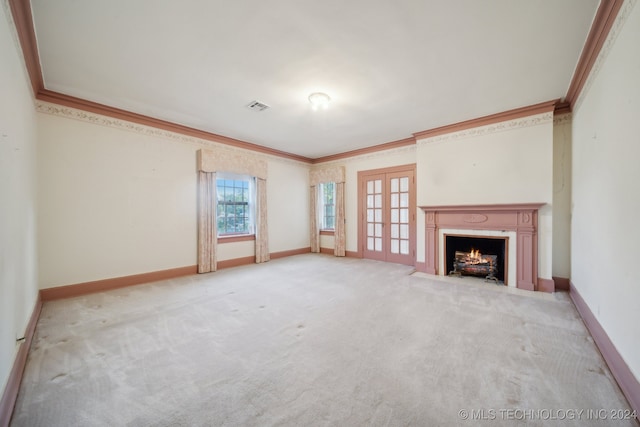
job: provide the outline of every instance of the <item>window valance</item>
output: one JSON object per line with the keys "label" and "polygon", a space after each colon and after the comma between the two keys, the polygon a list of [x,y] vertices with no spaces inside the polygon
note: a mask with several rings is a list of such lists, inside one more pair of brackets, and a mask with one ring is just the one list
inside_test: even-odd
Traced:
{"label": "window valance", "polygon": [[329,167],[313,169],[310,172],[310,185],[313,186],[317,185],[321,183],[326,183],[330,182],[341,183],[345,182],[345,166],[336,166],[334,167]]}
{"label": "window valance", "polygon": [[249,175],[262,179],[267,179],[267,162],[252,155],[248,154],[223,150],[215,150],[199,149],[197,153],[197,167],[198,171],[207,172],[226,172]]}

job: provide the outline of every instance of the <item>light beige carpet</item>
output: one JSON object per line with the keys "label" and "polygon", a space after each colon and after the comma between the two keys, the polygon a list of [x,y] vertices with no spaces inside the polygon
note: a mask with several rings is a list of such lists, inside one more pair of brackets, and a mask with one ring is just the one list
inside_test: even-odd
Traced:
{"label": "light beige carpet", "polygon": [[[588,411],[630,409],[566,294],[516,292],[472,279],[437,280],[412,274],[410,267],[373,261],[309,254],[207,274],[44,303],[11,426],[376,426],[571,425],[576,426],[637,425],[632,421],[595,420]],[[586,411],[570,420],[568,411]],[[465,415],[486,420],[465,420]]]}

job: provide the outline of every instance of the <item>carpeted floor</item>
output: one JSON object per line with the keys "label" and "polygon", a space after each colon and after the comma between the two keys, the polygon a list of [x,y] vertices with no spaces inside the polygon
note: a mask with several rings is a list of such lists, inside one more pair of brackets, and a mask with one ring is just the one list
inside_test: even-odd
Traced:
{"label": "carpeted floor", "polygon": [[471,279],[435,278],[413,273],[411,267],[365,260],[308,254],[233,269],[45,303],[39,321],[11,426],[383,426],[564,425],[571,426],[638,425],[633,421],[612,422],[609,410],[630,410],[566,293],[544,294],[509,289]]}

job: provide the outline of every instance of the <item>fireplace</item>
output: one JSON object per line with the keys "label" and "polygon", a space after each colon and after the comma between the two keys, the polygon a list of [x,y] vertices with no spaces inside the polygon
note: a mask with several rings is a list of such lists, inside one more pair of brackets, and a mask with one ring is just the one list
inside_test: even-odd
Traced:
{"label": "fireplace", "polygon": [[555,291],[552,279],[538,279],[538,211],[545,203],[529,203],[527,204],[478,205],[433,206],[419,206],[425,212],[425,262],[417,265],[418,269],[426,273],[443,276],[448,274],[446,263],[445,242],[442,234],[479,235],[495,237],[509,236],[509,240],[515,243],[505,248],[504,280],[509,285],[528,290]]}
{"label": "fireplace", "polygon": [[491,280],[498,284],[508,285],[507,264],[508,248],[508,237],[485,237],[466,235],[452,235],[444,234],[445,271],[451,276],[474,276],[483,278],[487,281]]}

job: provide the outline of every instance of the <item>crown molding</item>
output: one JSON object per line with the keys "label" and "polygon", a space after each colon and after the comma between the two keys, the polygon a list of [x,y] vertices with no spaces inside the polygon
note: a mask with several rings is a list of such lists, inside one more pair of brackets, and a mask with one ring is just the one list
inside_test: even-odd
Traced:
{"label": "crown molding", "polygon": [[611,18],[612,23],[607,30],[607,34],[603,35],[604,42],[599,50],[595,55],[595,58],[588,74],[575,98],[572,101],[571,107],[572,111],[577,111],[580,107],[585,95],[589,90],[603,65],[616,40],[618,35],[622,29],[626,20],[635,4],[637,0],[625,0],[622,5],[617,11],[616,15]]}
{"label": "crown molding", "polygon": [[416,140],[431,139],[438,136],[453,134],[459,134],[464,131],[468,130],[505,122],[510,122],[506,125],[500,126],[494,126],[492,130],[503,130],[515,127],[525,127],[534,124],[538,124],[536,120],[517,120],[526,117],[553,112],[557,101],[555,100],[507,111],[462,122],[444,126],[413,134]]}
{"label": "crown molding", "polygon": [[353,150],[337,154],[317,158],[312,160],[312,164],[324,163],[342,159],[362,156],[368,154],[369,154],[417,144],[415,138],[411,137],[391,142],[381,144],[360,149]]}
{"label": "crown molding", "polygon": [[588,35],[571,82],[564,101],[569,104],[571,111],[575,106],[576,102],[581,93],[605,42],[625,0],[601,0]]}
{"label": "crown molding", "polygon": [[22,50],[25,63],[34,95],[40,90],[44,88],[44,83],[41,71],[41,66],[38,53],[37,42],[33,22],[32,12],[29,0],[9,0],[9,4],[15,27]]}
{"label": "crown molding", "polygon": [[183,135],[203,140],[215,142],[260,153],[281,157],[306,163],[311,163],[312,159],[302,156],[273,149],[256,144],[212,133],[135,113],[63,94],[45,89],[41,89],[36,95],[36,99],[43,101],[110,117]]}
{"label": "crown molding", "polygon": [[452,124],[412,134],[416,140],[426,139],[441,135],[454,133],[466,130],[485,126],[502,122],[506,122],[525,117],[553,111],[559,100],[554,100],[510,110],[478,118]]}

